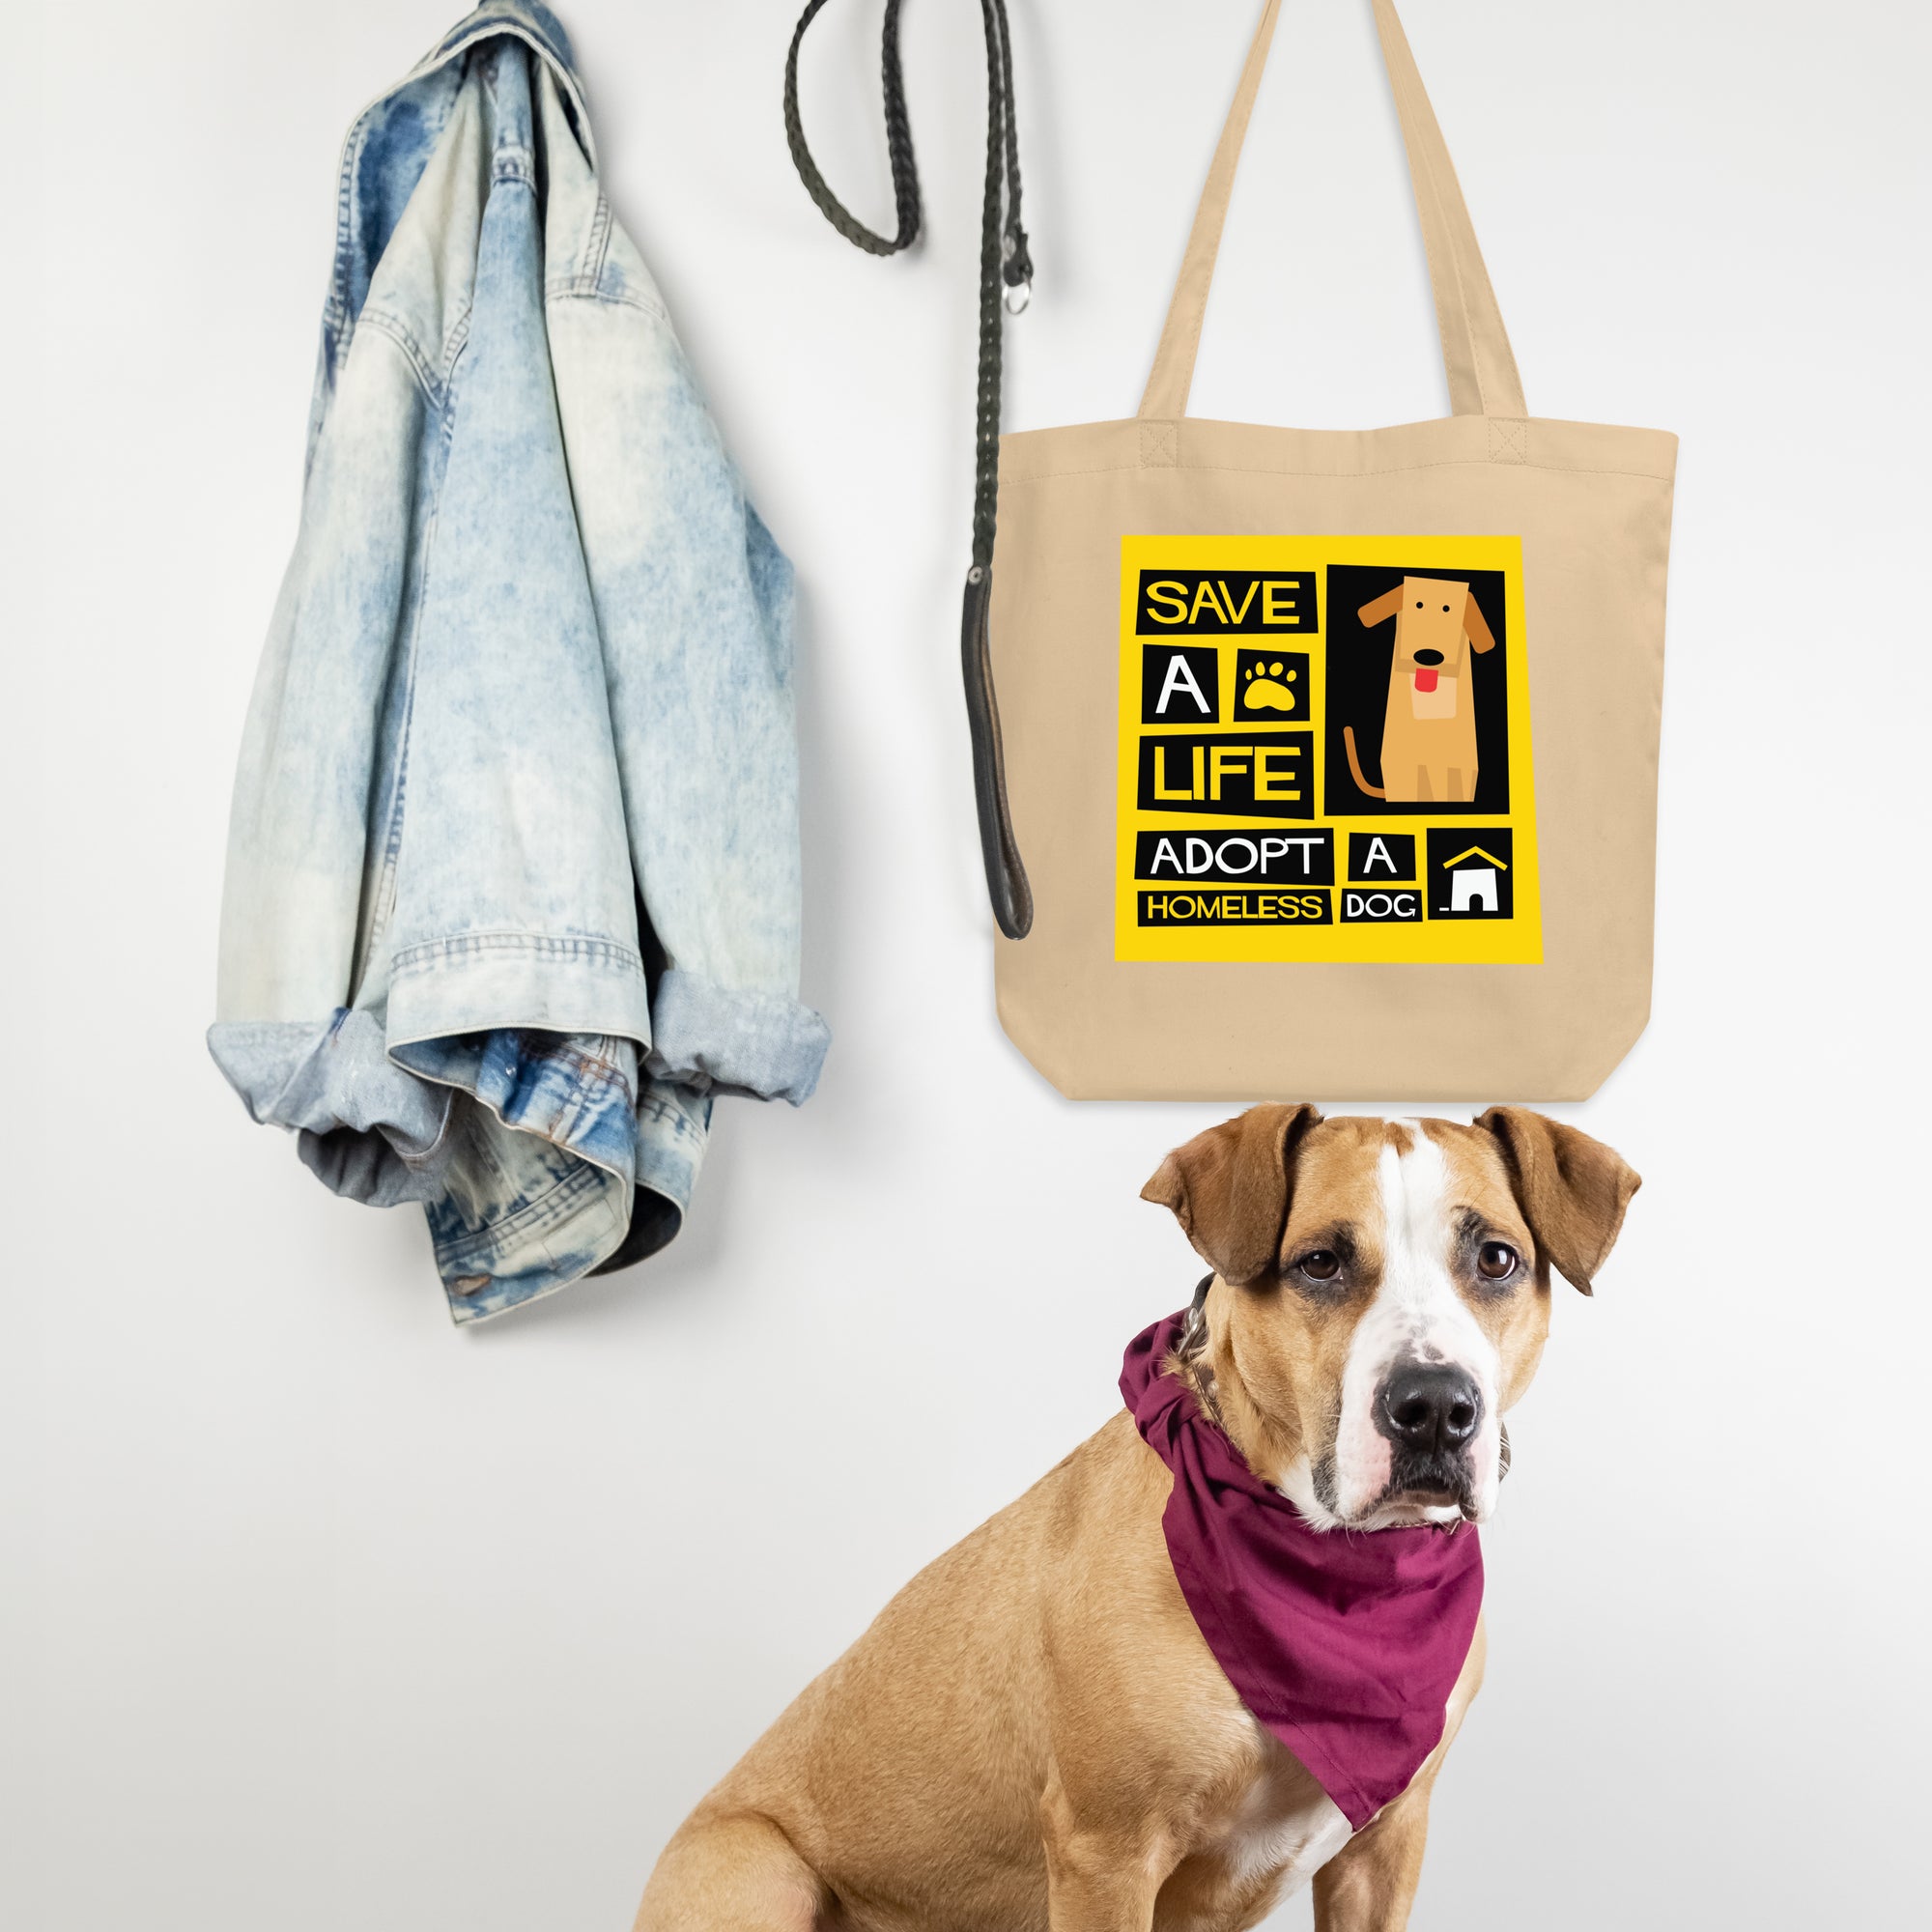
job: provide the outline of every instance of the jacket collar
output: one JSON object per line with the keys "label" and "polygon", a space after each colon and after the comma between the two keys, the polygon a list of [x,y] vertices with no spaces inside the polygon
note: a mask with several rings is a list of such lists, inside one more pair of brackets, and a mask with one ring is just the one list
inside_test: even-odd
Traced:
{"label": "jacket collar", "polygon": [[575,73],[574,53],[567,33],[556,16],[537,0],[487,0],[449,30],[423,63],[425,67],[440,65],[478,40],[505,32],[516,33],[532,43],[560,69]]}
{"label": "jacket collar", "polygon": [[579,138],[594,171],[596,159],[586,106],[570,40],[559,19],[538,0],[486,0],[452,27],[409,74],[399,88],[460,58],[469,48],[493,38],[506,36],[522,39],[552,66],[566,98]]}

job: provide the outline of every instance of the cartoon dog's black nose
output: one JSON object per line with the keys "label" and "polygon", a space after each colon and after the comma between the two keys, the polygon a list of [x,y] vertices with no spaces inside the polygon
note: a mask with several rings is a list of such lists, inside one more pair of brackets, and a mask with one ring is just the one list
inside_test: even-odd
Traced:
{"label": "cartoon dog's black nose", "polygon": [[1472,1378],[1462,1369],[1446,1366],[1416,1365],[1397,1370],[1384,1387],[1379,1421],[1382,1433],[1400,1445],[1426,1455],[1459,1451],[1474,1435],[1482,1415],[1482,1397]]}
{"label": "cartoon dog's black nose", "polygon": [[1443,652],[1431,648],[1419,648],[1413,652],[1414,663],[1429,667],[1438,666],[1444,662]]}

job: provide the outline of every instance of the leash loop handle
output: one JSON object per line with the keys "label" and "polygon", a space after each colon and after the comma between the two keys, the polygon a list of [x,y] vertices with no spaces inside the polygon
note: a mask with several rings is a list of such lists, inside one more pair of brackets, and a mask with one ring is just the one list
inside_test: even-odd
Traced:
{"label": "leash loop handle", "polygon": [[[999,929],[1009,939],[1025,938],[1033,921],[1033,895],[1012,830],[990,654],[988,619],[997,504],[999,426],[1002,382],[1002,289],[1009,311],[1018,314],[1030,300],[1034,266],[1021,217],[1021,190],[1007,0],[980,0],[987,50],[988,135],[981,237],[972,556],[962,606],[961,653],[980,843],[990,901]],[[827,0],[808,0],[791,41],[784,68],[783,113],[789,150],[807,192],[838,232],[867,252],[886,257],[907,249],[921,232],[922,205],[903,88],[897,39],[901,0],[886,0],[881,62],[888,152],[895,190],[897,231],[890,240],[860,222],[836,197],[809,152],[798,105],[797,68],[802,38]]]}

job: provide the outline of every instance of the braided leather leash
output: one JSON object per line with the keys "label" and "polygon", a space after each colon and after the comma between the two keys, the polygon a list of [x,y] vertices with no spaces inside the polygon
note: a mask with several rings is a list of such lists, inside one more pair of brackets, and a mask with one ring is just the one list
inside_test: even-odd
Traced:
{"label": "braided leather leash", "polygon": [[[961,648],[980,839],[991,905],[1001,931],[1013,940],[1025,937],[1033,922],[1032,895],[1015,839],[1007,797],[999,719],[990,662],[988,613],[996,524],[1002,356],[1001,284],[1013,314],[1026,307],[1034,270],[1020,215],[1021,191],[1013,100],[1010,42],[1005,0],[980,0],[987,47],[988,136],[981,239],[973,548],[962,611]],[[801,179],[815,204],[839,233],[865,251],[886,257],[909,247],[921,229],[922,206],[903,91],[898,46],[899,0],[886,0],[882,68],[887,140],[898,231],[889,240],[859,222],[832,192],[808,150],[798,106],[797,71],[801,40],[827,0],[809,0],[792,38],[785,65],[783,109],[789,148]]]}

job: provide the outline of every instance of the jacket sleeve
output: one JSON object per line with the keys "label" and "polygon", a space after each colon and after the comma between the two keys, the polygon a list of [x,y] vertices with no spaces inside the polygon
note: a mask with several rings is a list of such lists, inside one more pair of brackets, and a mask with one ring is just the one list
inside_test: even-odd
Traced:
{"label": "jacket sleeve", "polygon": [[747,498],[639,257],[613,225],[604,262],[567,290],[549,290],[551,354],[579,526],[601,635],[634,870],[665,969],[654,991],[649,1071],[668,1079],[799,1104],[812,1092],[830,1035],[821,1016],[799,1002],[800,872],[789,566]]}

